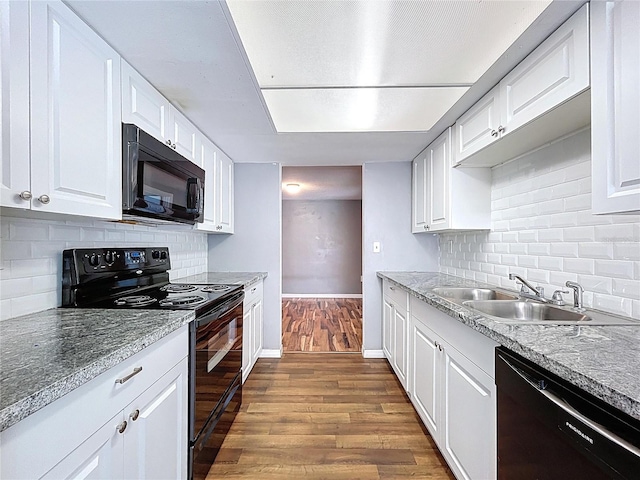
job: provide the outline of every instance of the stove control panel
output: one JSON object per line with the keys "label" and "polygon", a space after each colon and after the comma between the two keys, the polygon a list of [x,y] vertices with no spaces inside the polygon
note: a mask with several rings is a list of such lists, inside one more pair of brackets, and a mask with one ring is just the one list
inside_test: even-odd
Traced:
{"label": "stove control panel", "polygon": [[170,268],[169,252],[167,247],[155,247],[151,248],[101,248],[64,250],[63,255],[63,261],[68,262],[69,266],[74,265],[78,271],[85,274],[102,273],[134,270],[142,272],[152,269],[165,271]]}

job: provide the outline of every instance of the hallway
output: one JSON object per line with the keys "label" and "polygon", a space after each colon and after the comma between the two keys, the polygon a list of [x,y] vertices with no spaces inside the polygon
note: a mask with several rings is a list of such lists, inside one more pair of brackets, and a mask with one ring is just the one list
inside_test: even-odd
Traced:
{"label": "hallway", "polygon": [[284,298],[282,302],[282,329],[283,335],[282,342],[284,352],[361,352],[362,344],[362,298]]}

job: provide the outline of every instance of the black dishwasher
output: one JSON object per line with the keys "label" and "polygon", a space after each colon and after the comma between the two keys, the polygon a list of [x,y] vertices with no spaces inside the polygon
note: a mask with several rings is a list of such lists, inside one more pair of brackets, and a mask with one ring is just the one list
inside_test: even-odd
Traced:
{"label": "black dishwasher", "polygon": [[496,348],[497,423],[498,478],[502,480],[513,479],[635,479],[640,478],[640,421],[609,405],[551,373],[502,347]]}

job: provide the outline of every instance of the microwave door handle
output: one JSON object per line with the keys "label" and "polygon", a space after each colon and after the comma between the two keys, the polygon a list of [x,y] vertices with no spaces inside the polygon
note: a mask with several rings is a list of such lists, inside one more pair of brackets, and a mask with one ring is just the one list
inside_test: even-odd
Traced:
{"label": "microwave door handle", "polygon": [[187,209],[191,211],[197,211],[200,203],[200,199],[201,183],[199,178],[189,178],[187,182],[188,184],[187,205]]}

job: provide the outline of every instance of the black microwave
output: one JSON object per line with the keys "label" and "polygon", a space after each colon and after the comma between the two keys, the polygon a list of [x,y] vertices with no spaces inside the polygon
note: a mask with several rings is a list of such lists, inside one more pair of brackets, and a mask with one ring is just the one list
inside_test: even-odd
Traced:
{"label": "black microwave", "polygon": [[205,171],[169,147],[134,125],[130,124],[122,124],[123,166],[123,215],[127,218],[140,216],[150,220],[171,221],[193,224],[203,221]]}

